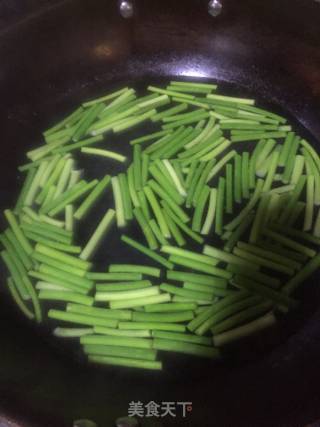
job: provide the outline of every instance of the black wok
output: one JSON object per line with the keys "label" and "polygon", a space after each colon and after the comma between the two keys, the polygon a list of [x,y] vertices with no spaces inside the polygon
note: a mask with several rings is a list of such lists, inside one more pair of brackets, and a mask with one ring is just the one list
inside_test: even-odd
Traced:
{"label": "black wok", "polygon": [[[150,82],[158,83],[171,76],[201,78],[222,82],[227,92],[256,96],[263,104],[283,112],[301,122],[298,126],[313,142],[320,139],[319,101],[320,93],[320,4],[311,0],[270,0],[262,3],[252,0],[225,0],[223,12],[217,19],[207,15],[207,1],[193,0],[175,1],[137,1],[133,20],[124,20],[119,14],[116,1],[72,1],[44,2],[30,13],[20,12],[19,1],[10,12],[10,2],[5,2],[0,22],[0,118],[1,140],[0,201],[1,207],[12,205],[20,183],[15,168],[23,162],[23,154],[30,145],[38,142],[41,131],[81,101],[107,90],[127,84],[140,86]],[[305,287],[301,310],[279,326],[278,332],[269,332],[239,350],[237,358],[229,355],[226,362],[218,364],[187,363],[183,358],[177,358],[163,375],[114,369],[102,370],[87,366],[75,358],[68,356],[18,315],[4,292],[0,293],[0,413],[27,427],[71,426],[74,419],[91,418],[101,426],[112,426],[116,418],[127,414],[129,401],[193,401],[193,411],[185,418],[142,419],[142,425],[281,427],[303,426],[320,417],[320,294],[318,286],[319,273]]]}

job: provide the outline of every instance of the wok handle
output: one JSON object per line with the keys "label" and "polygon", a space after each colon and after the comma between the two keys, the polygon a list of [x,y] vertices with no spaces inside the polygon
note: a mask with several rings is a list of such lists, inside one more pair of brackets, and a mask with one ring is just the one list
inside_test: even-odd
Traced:
{"label": "wok handle", "polygon": [[[134,14],[134,5],[132,0],[118,0],[119,11],[121,16],[126,19],[132,18]],[[222,11],[222,4],[221,0],[210,0],[208,4],[208,12],[211,16],[215,17],[219,16]]]}

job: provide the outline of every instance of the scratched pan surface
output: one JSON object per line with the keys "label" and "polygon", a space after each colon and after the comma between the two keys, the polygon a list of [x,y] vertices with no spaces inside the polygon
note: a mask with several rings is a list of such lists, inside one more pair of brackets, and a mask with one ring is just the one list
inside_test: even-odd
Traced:
{"label": "scratched pan surface", "polygon": [[[320,63],[318,22],[320,17],[320,5],[310,2],[274,1],[257,5],[252,1],[227,1],[223,15],[216,20],[207,16],[205,2],[188,1],[174,6],[168,1],[156,2],[137,1],[138,12],[132,22],[123,21],[118,15],[115,3],[98,1],[88,3],[84,1],[61,2],[0,34],[1,152],[0,186],[1,206],[8,206],[15,200],[19,183],[15,167],[22,163],[26,149],[39,141],[40,131],[64,115],[81,101],[113,88],[129,85],[140,88],[149,83],[161,84],[174,76],[206,79],[219,82],[226,92],[257,98],[260,104],[295,118],[295,127],[314,143],[320,139],[319,100],[320,89],[319,74]],[[5,293],[1,291],[0,306],[0,409],[26,426],[68,426],[75,418],[92,418],[102,426],[110,426],[118,416],[125,415],[130,401],[193,401],[193,412],[185,420],[167,417],[161,420],[162,425],[207,426],[301,426],[320,416],[318,388],[320,367],[320,314],[318,310],[320,299],[317,274],[303,289],[302,306],[299,312],[282,322],[277,330],[266,331],[260,338],[248,341],[227,354],[224,362],[216,364],[172,355],[165,358],[167,368],[164,373],[146,373],[112,368],[103,370],[87,366],[73,346],[69,349],[48,338],[45,329],[36,329],[18,315]],[[103,259],[140,261],[118,243],[117,233],[111,233],[107,243],[97,255],[103,268]],[[89,174],[101,176],[116,169],[105,169],[109,162],[88,161],[79,156],[79,164],[84,164]],[[79,232],[83,239],[98,218],[93,217]],[[129,137],[124,137],[121,143],[125,147]],[[106,208],[107,200],[100,207]]]}

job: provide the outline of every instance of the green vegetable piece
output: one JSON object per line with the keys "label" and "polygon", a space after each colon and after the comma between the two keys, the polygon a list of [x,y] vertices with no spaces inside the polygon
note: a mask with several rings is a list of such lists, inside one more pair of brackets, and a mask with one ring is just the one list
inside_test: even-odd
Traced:
{"label": "green vegetable piece", "polygon": [[121,240],[130,246],[131,246],[157,262],[158,262],[165,267],[169,269],[173,269],[173,264],[170,262],[165,258],[157,254],[153,251],[147,248],[129,237],[125,235],[121,235]]}
{"label": "green vegetable piece", "polygon": [[100,222],[96,229],[87,243],[79,256],[80,259],[87,260],[91,258],[102,242],[113,223],[115,216],[115,212],[113,209],[109,209],[103,217]]}
{"label": "green vegetable piece", "polygon": [[95,204],[99,198],[103,193],[110,183],[111,179],[110,175],[105,175],[105,176],[96,186],[92,191],[85,199],[79,207],[74,214],[74,217],[79,220],[83,219],[85,217]]}
{"label": "green vegetable piece", "polygon": [[234,198],[236,203],[241,203],[242,201],[242,157],[238,154],[236,154],[234,158],[234,171],[235,169],[234,176]]}
{"label": "green vegetable piece", "polygon": [[221,235],[223,230],[223,217],[225,206],[225,178],[221,177],[220,176],[218,185],[217,196],[216,212],[215,219],[215,232],[219,235]]}
{"label": "green vegetable piece", "polygon": [[182,353],[189,354],[196,356],[214,359],[220,357],[220,353],[216,348],[190,343],[186,343],[181,341],[177,341],[159,338],[154,338],[153,343],[153,348],[159,350],[170,351]]}

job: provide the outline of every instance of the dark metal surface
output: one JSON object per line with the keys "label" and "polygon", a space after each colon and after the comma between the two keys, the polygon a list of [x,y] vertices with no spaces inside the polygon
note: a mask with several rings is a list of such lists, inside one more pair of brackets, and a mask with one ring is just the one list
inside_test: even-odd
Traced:
{"label": "dark metal surface", "polygon": [[[81,100],[118,85],[146,82],[173,76],[201,77],[234,83],[242,94],[251,93],[275,103],[289,111],[320,140],[319,100],[320,94],[320,4],[311,1],[293,0],[271,0],[264,2],[253,0],[225,0],[223,14],[214,20],[207,13],[207,1],[186,0],[182,2],[136,0],[137,14],[132,20],[123,20],[118,14],[117,1],[79,0],[61,2],[40,13],[25,18],[10,27],[0,29],[0,104],[1,152],[0,189],[1,205],[7,205],[14,200],[18,185],[15,169],[31,141],[38,143],[40,130],[57,119]],[[115,419],[126,414],[130,401],[193,401],[193,412],[185,419],[168,417],[159,421],[166,426],[195,426],[298,427],[320,417],[320,311],[315,312],[294,332],[271,351],[263,339],[259,348],[265,348],[265,355],[256,359],[245,356],[241,364],[215,366],[189,370],[185,362],[181,365],[179,374],[163,375],[110,369],[105,371],[85,367],[65,357],[42,338],[41,334],[16,315],[11,304],[0,298],[0,409],[23,426],[38,427],[71,426],[74,419],[88,418],[97,422],[100,427],[111,426]],[[308,296],[306,308],[318,305],[319,291]],[[152,425],[152,420],[143,420],[142,425]]]}

